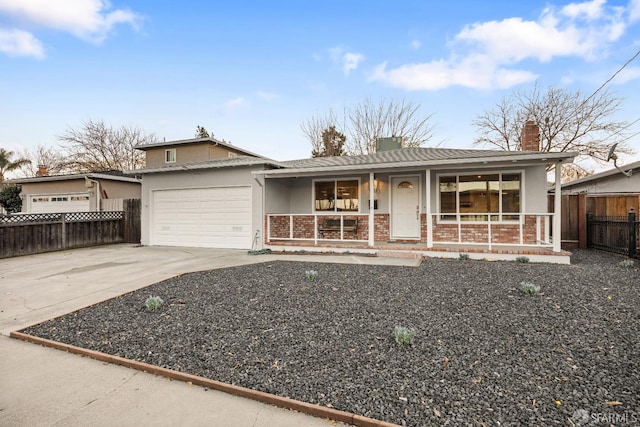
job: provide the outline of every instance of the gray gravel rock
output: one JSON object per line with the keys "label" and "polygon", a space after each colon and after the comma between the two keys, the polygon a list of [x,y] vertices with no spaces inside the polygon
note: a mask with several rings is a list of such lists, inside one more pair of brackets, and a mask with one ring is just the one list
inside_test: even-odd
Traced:
{"label": "gray gravel rock", "polygon": [[[600,415],[640,420],[640,269],[619,267],[620,257],[593,251],[576,251],[569,266],[527,263],[426,259],[419,268],[291,262],[279,261],[182,275],[27,329],[25,333],[171,369],[408,426],[438,425],[539,426],[595,423]],[[416,329],[413,345],[398,346],[393,335],[395,325]],[[160,296],[165,302],[159,310],[148,311],[143,304],[149,296]],[[526,295],[519,286],[523,281],[541,286],[539,295]],[[317,280],[308,280],[305,271],[318,271]]]}

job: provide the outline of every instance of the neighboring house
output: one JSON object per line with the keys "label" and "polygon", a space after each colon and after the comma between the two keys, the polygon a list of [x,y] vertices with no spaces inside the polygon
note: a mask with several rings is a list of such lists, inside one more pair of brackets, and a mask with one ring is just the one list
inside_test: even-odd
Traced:
{"label": "neighboring house", "polygon": [[[147,152],[147,168],[129,172],[142,175],[142,244],[247,249],[364,251],[406,250],[420,253],[445,252],[450,256],[460,251],[514,258],[519,254],[559,254],[558,262],[568,262],[567,254],[561,252],[559,239],[552,243],[550,236],[552,228],[559,235],[560,219],[547,211],[546,186],[546,166],[557,165],[556,182],[560,182],[560,165],[571,161],[576,154],[529,151],[511,152],[506,151],[399,147],[369,155],[316,158],[281,162],[269,159],[210,138],[159,143],[136,147]],[[534,141],[523,145],[531,150],[538,147],[536,132]]]}
{"label": "neighboring house", "polygon": [[[640,161],[625,165],[620,166],[620,169],[614,168],[579,179],[562,184],[562,194],[578,194],[583,193],[592,196],[627,196],[636,197],[640,196]],[[606,216],[606,213],[601,214]]]}
{"label": "neighboring house", "polygon": [[568,248],[574,247],[587,248],[587,213],[597,217],[626,217],[632,208],[637,214],[640,210],[640,161],[626,165],[621,165],[620,169],[614,168],[576,180],[562,184],[562,236],[563,246]]}
{"label": "neighboring house", "polygon": [[127,199],[141,199],[141,184],[139,179],[115,171],[47,176],[40,171],[41,176],[10,180],[11,183],[20,184],[22,188],[21,195],[23,201],[22,208],[22,213],[50,213],[122,210],[122,200]]}

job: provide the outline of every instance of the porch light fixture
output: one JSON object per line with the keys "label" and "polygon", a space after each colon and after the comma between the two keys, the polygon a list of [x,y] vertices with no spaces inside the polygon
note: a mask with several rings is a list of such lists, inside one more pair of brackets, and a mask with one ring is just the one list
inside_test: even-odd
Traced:
{"label": "porch light fixture", "polygon": [[399,183],[398,186],[399,189],[411,189],[413,188],[413,184],[411,182],[405,181],[403,181]]}

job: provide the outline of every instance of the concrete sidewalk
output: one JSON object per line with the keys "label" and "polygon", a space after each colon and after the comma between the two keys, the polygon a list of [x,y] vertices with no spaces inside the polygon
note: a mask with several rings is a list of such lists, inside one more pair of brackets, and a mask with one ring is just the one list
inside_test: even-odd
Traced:
{"label": "concrete sidewalk", "polygon": [[11,332],[186,272],[277,260],[406,265],[417,265],[417,259],[407,259],[321,255],[249,255],[244,251],[191,248],[166,248],[113,245],[5,259],[0,261],[0,376],[2,383],[0,394],[0,425],[12,426],[61,425],[124,426],[146,424],[162,425],[255,426],[327,426],[336,424],[329,421],[246,399],[133,370],[7,338]]}

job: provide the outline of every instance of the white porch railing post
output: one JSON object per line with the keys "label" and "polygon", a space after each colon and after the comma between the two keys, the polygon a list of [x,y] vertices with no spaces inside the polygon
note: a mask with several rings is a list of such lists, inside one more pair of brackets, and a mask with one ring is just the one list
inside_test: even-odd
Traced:
{"label": "white porch railing post", "polygon": [[490,251],[492,248],[492,234],[491,217],[491,213],[488,213],[487,217],[488,221],[487,220],[488,230],[488,247]]}
{"label": "white porch railing post", "polygon": [[271,239],[271,226],[270,228],[271,220],[271,215],[267,215],[267,243],[270,243]]}
{"label": "white porch railing post", "polygon": [[318,242],[318,215],[316,214],[314,214],[314,244],[317,244]]}
{"label": "white porch railing post", "polygon": [[294,229],[293,222],[293,215],[289,215],[290,227],[290,231],[289,238],[292,239],[293,239],[293,233]]}
{"label": "white porch railing post", "polygon": [[427,248],[433,248],[433,221],[431,207],[431,178],[430,169],[426,169],[426,190],[425,194],[426,200],[426,216],[427,238]]}
{"label": "white porch railing post", "polygon": [[369,172],[369,205],[368,228],[368,245],[373,247],[375,243],[374,238],[374,213],[375,199],[374,201],[375,194],[375,190],[374,185],[375,181],[375,177],[373,172]]}

